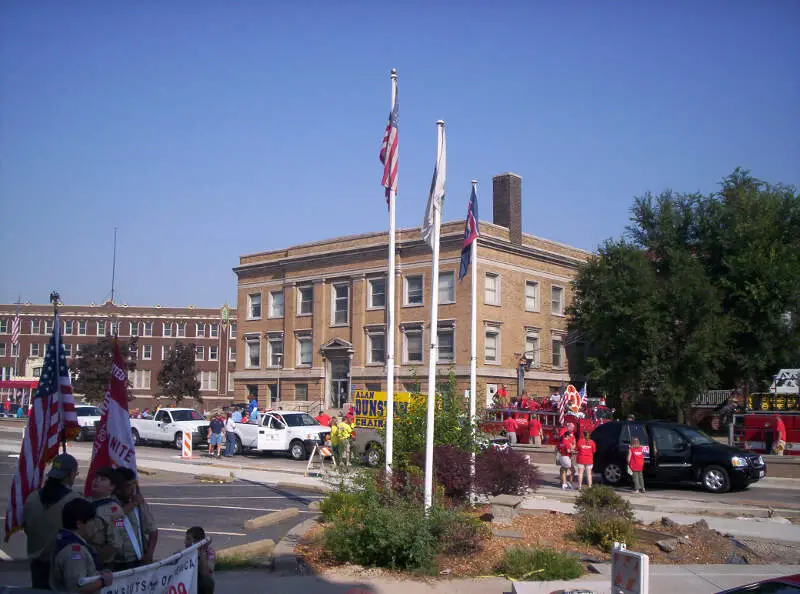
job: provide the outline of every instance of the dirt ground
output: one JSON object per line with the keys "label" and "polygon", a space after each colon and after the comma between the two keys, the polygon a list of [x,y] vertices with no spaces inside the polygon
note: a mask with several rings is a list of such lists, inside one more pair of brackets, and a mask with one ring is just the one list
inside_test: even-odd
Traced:
{"label": "dirt ground", "polygon": [[[545,511],[535,515],[520,515],[511,525],[499,526],[487,522],[493,534],[483,541],[480,551],[469,555],[439,555],[437,565],[441,574],[453,577],[483,576],[495,573],[506,548],[517,546],[527,546],[551,549],[574,555],[585,564],[610,561],[610,554],[580,542],[574,537],[575,519],[572,515]],[[797,549],[784,551],[771,547],[764,547],[758,542],[742,542],[712,530],[702,521],[690,526],[683,526],[664,520],[648,526],[637,525],[637,542],[629,548],[648,554],[652,564],[761,564],[787,562],[797,562]],[[401,573],[336,563],[322,548],[324,525],[320,524],[311,531],[297,548],[298,554],[314,573],[333,572],[356,576],[401,575]],[[665,540],[675,548],[672,552],[665,552],[654,543]],[[478,514],[485,518],[487,510],[479,510]]]}

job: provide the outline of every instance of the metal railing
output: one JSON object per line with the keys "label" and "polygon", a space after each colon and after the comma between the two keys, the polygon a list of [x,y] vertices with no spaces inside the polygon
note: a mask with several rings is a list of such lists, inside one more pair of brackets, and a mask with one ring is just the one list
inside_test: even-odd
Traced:
{"label": "metal railing", "polygon": [[728,400],[734,392],[734,390],[709,390],[697,396],[693,403],[694,406],[703,407],[715,407],[728,402]]}

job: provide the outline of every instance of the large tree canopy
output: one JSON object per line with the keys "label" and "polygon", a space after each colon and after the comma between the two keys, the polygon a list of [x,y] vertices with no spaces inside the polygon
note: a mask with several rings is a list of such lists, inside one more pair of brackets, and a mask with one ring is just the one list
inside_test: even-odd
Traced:
{"label": "large tree canopy", "polygon": [[[106,336],[100,339],[95,343],[81,345],[79,356],[74,357],[70,364],[70,369],[75,377],[73,387],[76,394],[81,394],[86,401],[96,404],[104,400],[106,390],[108,389],[113,358],[113,350],[114,338]],[[135,356],[137,339],[133,338],[128,342],[120,341],[120,350],[123,358],[127,363],[128,377],[136,366]]]}
{"label": "large tree canopy", "polygon": [[597,389],[606,391],[614,403],[625,395],[625,405],[650,416],[681,418],[687,406],[704,388],[735,387],[751,390],[764,389],[778,368],[800,364],[800,328],[796,322],[800,307],[800,198],[794,188],[768,185],[739,170],[722,182],[720,191],[710,195],[665,193],[635,198],[630,225],[624,238],[607,241],[578,273],[570,323],[574,332],[590,345],[590,356],[585,359],[586,372]]}
{"label": "large tree canopy", "polygon": [[196,357],[196,348],[194,343],[183,343],[177,342],[170,349],[164,360],[157,378],[160,390],[160,395],[170,399],[178,407],[184,399],[189,398],[202,402],[200,391],[200,382],[197,378]]}

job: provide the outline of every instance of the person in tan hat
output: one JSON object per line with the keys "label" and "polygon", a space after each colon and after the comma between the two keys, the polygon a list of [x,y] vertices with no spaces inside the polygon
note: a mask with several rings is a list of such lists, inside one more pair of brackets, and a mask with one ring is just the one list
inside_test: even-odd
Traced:
{"label": "person in tan hat", "polygon": [[50,563],[58,532],[63,528],[62,519],[62,510],[67,503],[79,497],[72,489],[78,470],[77,460],[69,454],[60,454],[55,457],[43,487],[29,495],[24,504],[23,511],[23,527],[27,537],[27,553],[30,563],[32,588],[50,589],[49,577],[50,571]]}

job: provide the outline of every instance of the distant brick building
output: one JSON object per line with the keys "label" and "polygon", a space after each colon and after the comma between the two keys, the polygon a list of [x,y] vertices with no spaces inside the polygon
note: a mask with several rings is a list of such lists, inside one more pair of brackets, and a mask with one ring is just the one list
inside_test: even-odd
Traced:
{"label": "distant brick building", "polygon": [[[157,377],[168,348],[178,342],[195,342],[198,377],[201,383],[201,393],[207,409],[230,403],[233,395],[233,382],[229,373],[236,358],[235,341],[236,330],[235,309],[229,310],[230,321],[224,325],[220,309],[189,307],[137,307],[107,302],[102,304],[80,305],[61,305],[60,312],[63,340],[68,358],[78,356],[83,345],[94,343],[101,337],[117,333],[123,341],[137,335],[137,365],[130,378],[133,398],[131,407],[154,407],[158,388]],[[41,366],[46,346],[52,333],[53,313],[52,306],[27,304],[20,305],[21,333],[19,345],[18,375],[23,375],[26,368],[35,370]],[[11,324],[16,312],[16,305],[0,305],[0,380],[11,379],[14,368],[14,352],[11,341]]]}
{"label": "distant brick building", "polygon": [[[234,380],[236,401],[255,394],[261,406],[296,400],[338,409],[347,401],[352,387],[385,390],[387,231],[320,241],[273,251],[241,256],[236,272],[238,279],[238,356]],[[522,389],[517,377],[524,374],[524,388],[543,397],[569,379],[569,358],[580,354],[584,346],[568,339],[565,312],[571,298],[571,285],[579,266],[589,258],[589,252],[521,233],[521,177],[508,173],[493,177],[493,223],[481,221],[477,270],[478,278],[478,379],[479,403],[503,382],[511,395]],[[398,231],[396,269],[396,391],[411,390],[426,383],[430,326],[431,252],[417,228]],[[438,331],[439,371],[443,376],[453,367],[461,389],[469,386],[470,278],[457,282],[464,221],[443,223],[441,234]],[[451,215],[467,205],[450,200],[447,207]]]}

